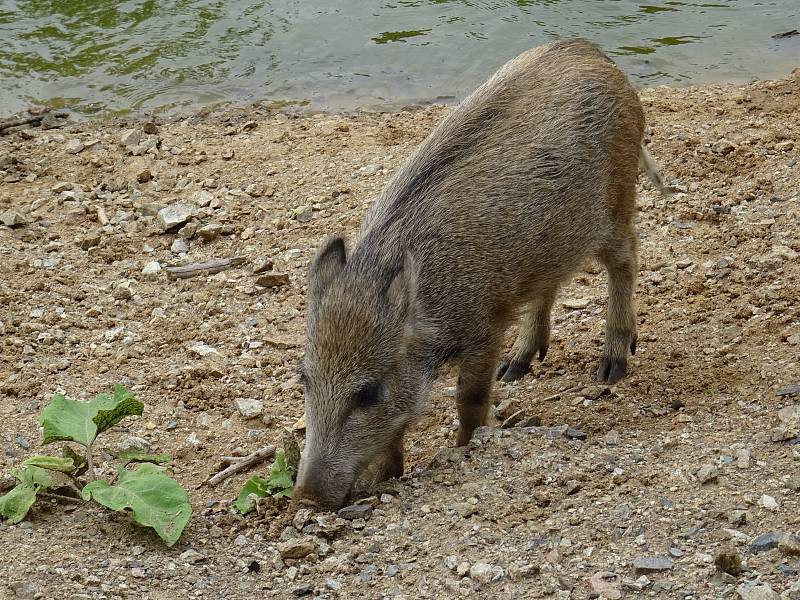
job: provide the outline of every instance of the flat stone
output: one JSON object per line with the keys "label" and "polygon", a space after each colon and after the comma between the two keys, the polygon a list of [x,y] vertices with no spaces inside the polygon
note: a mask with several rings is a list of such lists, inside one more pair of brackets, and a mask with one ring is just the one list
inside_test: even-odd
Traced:
{"label": "flat stone", "polygon": [[589,306],[591,300],[584,298],[569,298],[562,301],[562,306],[570,310],[578,310],[583,309]]}
{"label": "flat stone", "polygon": [[126,436],[117,444],[117,449],[120,451],[134,450],[144,452],[148,452],[150,449],[150,444],[145,438],[134,436]]}
{"label": "flat stone", "polygon": [[253,399],[237,398],[234,403],[237,409],[243,418],[248,419],[252,419],[261,415],[263,411],[263,404],[260,400]]}
{"label": "flat stone", "polygon": [[674,562],[669,557],[652,556],[654,557],[638,557],[633,562],[634,569],[640,574],[649,573],[665,572],[673,569]]}
{"label": "flat stone", "polygon": [[314,586],[310,584],[306,584],[296,588],[292,589],[292,594],[297,597],[301,597],[312,594],[314,589]]}
{"label": "flat stone", "polygon": [[743,583],[737,587],[737,592],[741,600],[779,600],[779,595],[773,590],[769,584],[763,583],[759,584],[747,583]]}
{"label": "flat stone", "polygon": [[568,428],[564,434],[568,439],[583,440],[587,438],[587,434],[585,432],[572,428]]}
{"label": "flat stone", "polygon": [[360,518],[363,519],[368,519],[371,515],[373,511],[373,507],[368,504],[363,504],[359,505],[353,505],[347,506],[337,511],[337,515],[343,519],[352,520]]}
{"label": "flat stone", "polygon": [[278,287],[289,284],[290,281],[288,273],[282,273],[272,272],[261,274],[255,281],[256,285],[263,287]]}
{"label": "flat stone", "polygon": [[780,541],[783,535],[782,533],[773,531],[762,534],[756,537],[750,544],[750,551],[754,554],[756,554],[777,548]]}
{"label": "flat stone", "polygon": [[290,539],[278,544],[278,550],[282,558],[287,559],[301,559],[315,552],[317,548],[316,542],[312,537]]}
{"label": "flat stone", "polygon": [[194,207],[184,204],[177,203],[166,207],[158,211],[157,216],[157,220],[162,230],[165,231],[176,228],[186,223],[192,216],[194,211]]}
{"label": "flat stone", "polygon": [[781,396],[789,396],[800,395],[800,383],[792,384],[779,389],[776,393],[776,395]]}
{"label": "flat stone", "polygon": [[184,552],[180,554],[179,559],[187,563],[194,564],[202,561],[206,559],[206,556],[199,552],[193,549],[189,549]]}

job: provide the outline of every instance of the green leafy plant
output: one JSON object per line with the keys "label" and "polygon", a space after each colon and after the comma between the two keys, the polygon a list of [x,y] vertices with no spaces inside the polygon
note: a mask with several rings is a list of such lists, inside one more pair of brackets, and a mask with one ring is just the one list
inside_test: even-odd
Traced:
{"label": "green leafy plant", "polygon": [[[111,396],[102,393],[89,402],[76,401],[57,393],[39,417],[43,432],[42,446],[59,441],[77,443],[84,447],[83,455],[67,444],[62,447],[62,456],[35,455],[26,460],[21,467],[11,472],[18,482],[12,490],[0,498],[0,515],[10,524],[18,523],[23,519],[39,495],[46,494],[61,498],[91,500],[117,511],[131,510],[135,522],[152,528],[171,547],[179,537],[192,515],[187,492],[173,479],[166,474],[166,468],[161,465],[172,460],[168,454],[149,454],[134,450],[116,452],[105,450],[118,461],[114,481],[97,480],[93,455],[96,436],[117,424],[127,416],[141,416],[144,406],[123,385],[117,385]],[[84,475],[89,482],[85,485],[79,478]],[[133,470],[127,467],[133,463],[140,463]],[[49,494],[58,491],[65,491],[70,494]]]}
{"label": "green leafy plant", "polygon": [[285,451],[279,448],[276,452],[275,459],[271,467],[269,476],[265,479],[258,476],[251,477],[244,485],[236,501],[235,506],[243,515],[255,509],[256,498],[270,496],[291,498],[296,474],[296,466],[289,465]]}

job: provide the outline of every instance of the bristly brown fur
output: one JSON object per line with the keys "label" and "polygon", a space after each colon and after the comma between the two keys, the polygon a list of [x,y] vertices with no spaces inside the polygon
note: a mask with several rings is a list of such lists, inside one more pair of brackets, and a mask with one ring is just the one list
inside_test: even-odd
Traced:
{"label": "bristly brown fur", "polygon": [[523,314],[520,334],[498,375],[507,381],[524,376],[534,355],[544,358],[549,342],[551,309],[558,288],[589,257],[598,257],[609,272],[609,300],[606,337],[598,378],[612,382],[624,376],[629,352],[635,349],[636,325],[632,299],[637,265],[637,242],[633,225],[638,165],[653,166],[649,156],[641,155],[645,119],[638,97],[623,73],[591,43],[573,39],[533,48],[507,63],[457,107],[418,148],[372,206],[349,255],[341,238],[333,238],[322,246],[310,274],[305,363],[307,440],[296,494],[326,508],[344,503],[355,481],[369,464],[383,477],[402,473],[402,439],[407,426],[420,412],[438,368],[447,360],[456,360],[460,369],[456,397],[460,421],[457,444],[466,444],[476,427],[484,424],[504,333],[516,315]]}

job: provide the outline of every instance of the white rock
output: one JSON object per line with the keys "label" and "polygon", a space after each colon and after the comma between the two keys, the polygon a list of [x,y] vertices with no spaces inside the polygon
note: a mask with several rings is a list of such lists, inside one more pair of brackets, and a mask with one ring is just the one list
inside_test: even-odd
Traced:
{"label": "white rock", "polygon": [[217,349],[212,346],[208,345],[203,342],[197,342],[189,345],[189,350],[195,354],[201,357],[209,356],[213,354],[218,355],[219,353]]}
{"label": "white rock", "polygon": [[184,204],[178,203],[165,207],[158,211],[157,216],[157,220],[163,232],[177,227],[186,223],[192,216],[194,211],[194,207]]}
{"label": "white rock", "polygon": [[180,238],[176,238],[173,242],[170,248],[171,252],[175,254],[180,254],[188,252],[189,249],[188,246],[184,240]]}
{"label": "white rock", "polygon": [[234,401],[237,409],[244,419],[252,419],[261,415],[263,411],[263,404],[260,400],[252,399],[239,398]]}
{"label": "white rock", "polygon": [[142,274],[149,278],[153,278],[158,275],[161,271],[161,264],[157,261],[151,261],[146,264],[142,270]]}
{"label": "white rock", "polygon": [[79,139],[70,139],[66,144],[65,149],[68,154],[76,154],[80,152],[84,149],[84,143]]}
{"label": "white rock", "polygon": [[562,307],[572,310],[577,310],[585,308],[590,304],[590,300],[583,298],[569,298],[562,301]]}
{"label": "white rock", "polygon": [[778,509],[779,505],[775,498],[765,494],[766,495],[762,495],[758,502],[758,505],[765,509],[770,511],[774,511]]}
{"label": "white rock", "polygon": [[127,436],[121,440],[117,447],[119,451],[134,450],[145,452],[149,451],[150,447],[150,443],[144,438],[133,436]]}

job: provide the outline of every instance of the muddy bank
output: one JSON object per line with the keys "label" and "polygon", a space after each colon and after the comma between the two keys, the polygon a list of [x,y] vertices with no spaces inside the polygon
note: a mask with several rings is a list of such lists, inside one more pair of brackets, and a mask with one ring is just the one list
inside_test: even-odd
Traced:
{"label": "muddy bank", "polygon": [[[169,122],[117,121],[9,131],[0,140],[0,440],[4,474],[36,450],[38,412],[56,390],[86,398],[124,381],[146,405],[144,416],[111,435],[114,444],[131,435],[148,439],[154,451],[173,453],[177,478],[189,489],[196,515],[175,548],[167,549],[152,535],[98,509],[40,504],[21,526],[0,526],[2,596],[54,598],[389,597],[544,597],[799,598],[800,564],[791,535],[800,531],[800,396],[786,387],[800,382],[800,175],[796,142],[800,128],[800,72],[783,80],[747,86],[644,90],[649,146],[667,181],[681,191],[664,205],[642,177],[637,225],[642,242],[637,292],[640,343],[628,378],[609,389],[591,381],[603,343],[605,275],[591,264],[563,290],[556,304],[552,344],[546,360],[518,385],[497,385],[495,425],[518,410],[548,429],[484,430],[466,452],[443,451],[454,442],[453,378],[446,373],[433,392],[429,413],[408,436],[407,477],[376,489],[370,518],[344,521],[305,515],[292,523],[278,511],[261,516],[238,517],[231,504],[247,474],[236,476],[224,487],[195,489],[215,468],[220,456],[273,443],[302,415],[302,393],[293,371],[302,353],[306,266],[320,238],[337,230],[352,233],[387,180],[448,109],[442,106],[390,114],[296,116],[257,107],[189,116]],[[235,257],[245,261],[217,274],[186,279],[169,278],[165,267]],[[235,406],[238,399],[259,400],[262,414],[246,420]],[[722,552],[722,564],[741,562],[738,574],[719,572],[714,558]],[[564,435],[562,424],[582,433]]]}

